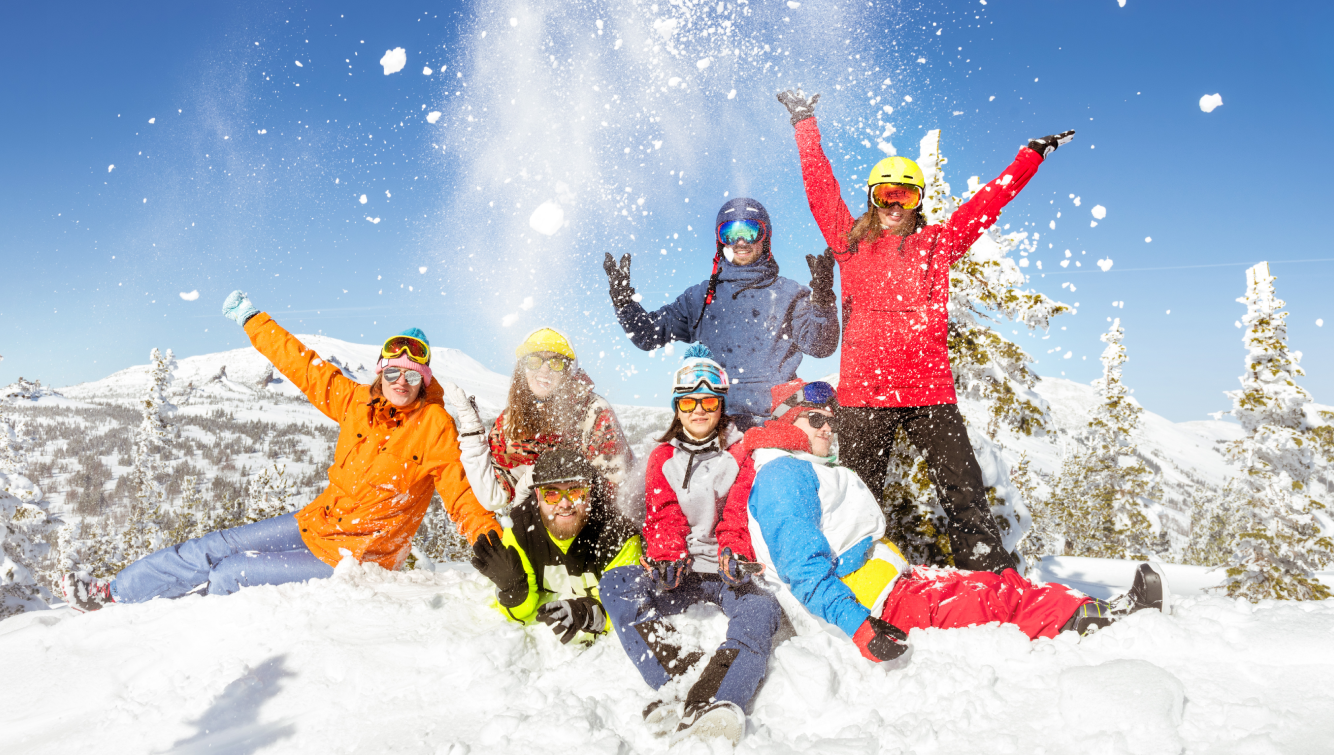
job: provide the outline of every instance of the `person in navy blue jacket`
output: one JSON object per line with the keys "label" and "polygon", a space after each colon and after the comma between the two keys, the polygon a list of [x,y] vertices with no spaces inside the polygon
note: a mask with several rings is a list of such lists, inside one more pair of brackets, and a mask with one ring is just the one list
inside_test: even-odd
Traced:
{"label": "person in navy blue jacket", "polygon": [[768,416],[770,386],[794,378],[804,353],[819,358],[831,356],[838,348],[840,330],[833,280],[833,254],[806,255],[813,276],[810,289],[781,275],[771,252],[773,228],[766,209],[755,199],[737,198],[722,205],[715,223],[716,252],[711,278],[686,290],[675,301],[650,313],[641,306],[630,283],[630,253],[623,255],[618,266],[609,252],[603,264],[609,279],[611,300],[623,329],[637,347],[645,351],[661,348],[673,341],[704,343],[733,378],[727,411],[735,426],[742,431],[758,425]]}

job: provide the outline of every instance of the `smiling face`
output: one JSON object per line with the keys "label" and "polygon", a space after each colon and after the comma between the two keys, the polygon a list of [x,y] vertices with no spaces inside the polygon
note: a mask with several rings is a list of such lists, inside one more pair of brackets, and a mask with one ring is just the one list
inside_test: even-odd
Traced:
{"label": "smiling face", "polygon": [[524,367],[526,379],[530,390],[537,399],[544,400],[550,397],[559,387],[564,380],[569,368],[568,366],[565,371],[559,372],[552,371],[547,360],[551,357],[558,356],[554,351],[534,352],[544,360],[538,369],[534,370]]}
{"label": "smiling face", "polygon": [[738,241],[731,246],[732,252],[732,263],[739,266],[746,266],[751,264],[758,260],[763,250],[763,241],[757,241],[752,243],[743,241]]}
{"label": "smiling face", "polygon": [[396,382],[390,383],[382,374],[380,378],[381,388],[384,397],[393,405],[397,407],[407,406],[416,400],[424,383],[420,383],[415,386],[408,384],[406,376],[409,371],[403,370]]}
{"label": "smiling face", "polygon": [[902,236],[906,235],[912,230],[916,223],[917,210],[905,210],[897,201],[888,207],[876,208],[882,228],[892,234]]}
{"label": "smiling face", "polygon": [[701,440],[709,436],[718,425],[723,414],[721,402],[718,408],[711,412],[704,410],[702,403],[703,399],[718,398],[712,394],[706,393],[692,393],[680,398],[693,398],[700,402],[689,413],[678,408],[676,414],[687,434],[696,439]]}
{"label": "smiling face", "polygon": [[[588,482],[578,481],[545,484],[536,491],[542,520],[552,537],[559,540],[566,540],[575,537],[586,524],[589,514],[589,497],[592,493]],[[551,488],[567,491],[573,488],[583,489],[585,494],[581,502],[577,505],[571,502],[568,496],[562,496],[554,503],[548,503],[544,491]]]}
{"label": "smiling face", "polygon": [[808,419],[809,415],[818,414],[828,417],[833,417],[832,412],[826,409],[807,409],[793,422],[794,426],[803,431],[807,436],[810,442],[811,452],[814,456],[825,457],[830,456],[834,433],[832,425],[826,421],[821,428],[813,428]]}

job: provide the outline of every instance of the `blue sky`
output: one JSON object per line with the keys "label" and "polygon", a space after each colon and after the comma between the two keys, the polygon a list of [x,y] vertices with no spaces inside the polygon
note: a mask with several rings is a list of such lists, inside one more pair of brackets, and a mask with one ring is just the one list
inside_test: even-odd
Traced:
{"label": "blue sky", "polygon": [[[775,252],[784,274],[806,283],[804,255],[824,248],[804,202],[788,121],[772,92],[797,84],[824,94],[817,113],[845,192],[882,152],[862,145],[875,111],[866,94],[894,103],[892,144],[911,157],[926,129],[941,128],[948,177],[957,194],[972,174],[990,180],[1028,138],[1075,127],[1076,140],[1053,156],[1001,221],[1041,232],[1032,286],[1079,309],[1044,334],[1015,336],[1036,360],[1037,373],[1094,380],[1108,317],[1120,317],[1126,329],[1126,380],[1145,407],[1178,421],[1227,408],[1244,355],[1237,321],[1246,265],[1268,258],[1288,307],[1290,344],[1304,353],[1305,385],[1320,401],[1334,396],[1333,310],[1327,306],[1334,264],[1324,220],[1334,68],[1325,38],[1334,16],[1326,3],[1293,3],[1278,13],[1240,2],[1054,1],[843,4],[808,0],[795,7],[758,3],[735,21],[727,45],[708,33],[710,4],[698,4],[675,37],[652,38],[653,12],[613,3],[568,3],[559,12],[512,0],[478,5],[431,4],[429,11],[345,2],[275,8],[262,3],[26,6],[13,8],[3,31],[1,207],[0,384],[21,375],[59,385],[91,380],[145,360],[155,345],[187,356],[243,346],[244,335],[216,313],[226,293],[240,287],[292,329],[368,343],[413,324],[504,374],[512,368],[512,348],[529,330],[549,323],[568,330],[601,391],[620,403],[653,403],[674,358],[634,351],[615,326],[599,263],[604,251],[635,253],[634,283],[655,304],[708,276],[712,216],[726,196],[755,195],[775,217]],[[530,212],[548,199],[566,206],[568,225],[549,238],[527,227]],[[404,70],[385,76],[378,60],[397,46],[408,53]],[[837,358],[807,361],[801,374],[814,377],[837,369]],[[1225,104],[1206,115],[1197,101],[1217,91]],[[1090,228],[1092,206],[1105,205],[1107,217]],[[1066,248],[1080,267],[1058,268]]]}

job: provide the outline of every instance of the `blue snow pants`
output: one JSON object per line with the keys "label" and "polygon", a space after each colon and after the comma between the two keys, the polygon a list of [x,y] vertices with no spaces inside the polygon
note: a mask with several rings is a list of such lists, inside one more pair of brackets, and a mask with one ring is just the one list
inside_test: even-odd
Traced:
{"label": "blue snow pants", "polygon": [[238,591],[241,587],[264,584],[282,584],[332,576],[333,569],[314,555],[303,542],[294,512],[238,527],[213,532],[177,545],[164,548],[136,561],[118,573],[111,582],[110,589],[113,599],[119,603],[140,603],[157,597],[172,598],[183,596],[206,582],[208,595],[226,595]]}
{"label": "blue snow pants", "polygon": [[719,650],[734,649],[738,651],[714,698],[746,707],[765,675],[773,637],[779,625],[782,610],[775,597],[756,588],[733,590],[716,574],[688,573],[677,588],[666,592],[658,589],[641,566],[623,566],[608,571],[598,584],[601,601],[626,652],[647,683],[654,689],[662,688],[671,678],[636,628],[636,624],[679,614],[695,603],[705,601],[718,605],[728,619],[727,639],[720,645]]}

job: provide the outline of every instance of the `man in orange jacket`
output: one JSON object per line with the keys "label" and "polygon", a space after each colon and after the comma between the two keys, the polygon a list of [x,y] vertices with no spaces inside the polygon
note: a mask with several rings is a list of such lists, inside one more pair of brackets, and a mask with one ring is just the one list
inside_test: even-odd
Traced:
{"label": "man in orange jacket", "polygon": [[61,580],[67,603],[79,611],[96,610],[109,602],[138,603],[157,597],[176,598],[206,584],[208,594],[229,594],[246,585],[283,583],[328,577],[344,555],[393,570],[402,566],[435,490],[439,492],[447,513],[471,543],[487,531],[501,532],[493,515],[478,503],[464,475],[454,422],[443,407],[442,391],[430,372],[430,345],[422,331],[413,328],[385,341],[377,367],[378,381],[366,386],[350,380],[254,306],[243,292],[235,291],[225,300],[223,314],[242,325],[255,348],[308,397],[313,405],[341,426],[327,489],[301,511],[213,533],[156,552],[128,566],[110,580],[97,580],[84,573],[69,573]]}

